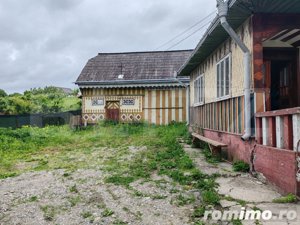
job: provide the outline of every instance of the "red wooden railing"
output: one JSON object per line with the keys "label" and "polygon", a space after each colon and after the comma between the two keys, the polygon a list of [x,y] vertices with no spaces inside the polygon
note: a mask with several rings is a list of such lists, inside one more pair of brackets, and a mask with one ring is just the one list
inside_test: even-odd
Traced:
{"label": "red wooden railing", "polygon": [[280,110],[264,112],[256,113],[256,139],[258,144],[279,148],[284,149],[297,151],[297,144],[300,139],[300,107],[296,108],[292,108]]}

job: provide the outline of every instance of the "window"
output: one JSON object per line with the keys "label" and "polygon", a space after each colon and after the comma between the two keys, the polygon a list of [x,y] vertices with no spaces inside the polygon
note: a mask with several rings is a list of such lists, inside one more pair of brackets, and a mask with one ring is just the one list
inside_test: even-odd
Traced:
{"label": "window", "polygon": [[199,77],[198,76],[194,82],[194,103],[195,105],[199,105],[204,103],[204,77],[205,76],[201,75]]}
{"label": "window", "polygon": [[230,54],[217,63],[217,98],[220,98],[218,99],[229,97],[230,93],[230,86],[231,68],[230,64],[231,59],[231,55]]}
{"label": "window", "polygon": [[135,99],[123,99],[122,101],[122,105],[135,105]]}
{"label": "window", "polygon": [[99,106],[104,105],[104,99],[102,98],[93,98],[92,101],[92,106]]}

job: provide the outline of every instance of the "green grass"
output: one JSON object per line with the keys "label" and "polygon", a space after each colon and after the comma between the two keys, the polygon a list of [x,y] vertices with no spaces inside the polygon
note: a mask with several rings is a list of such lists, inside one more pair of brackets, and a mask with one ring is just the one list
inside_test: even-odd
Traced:
{"label": "green grass", "polygon": [[223,196],[223,199],[229,201],[236,202],[242,206],[246,206],[247,202],[248,204],[249,202],[239,199],[236,199],[229,196]]}
{"label": "green grass", "polygon": [[273,200],[273,203],[294,203],[298,201],[296,196],[292,194],[289,194],[287,195]]}
{"label": "green grass", "polygon": [[[63,177],[68,178],[76,169],[98,169],[103,171],[105,175],[105,182],[116,185],[120,185],[130,189],[130,184],[135,181],[140,180],[149,180],[152,174],[165,175],[173,179],[174,183],[181,185],[188,190],[191,189],[196,189],[203,193],[203,208],[207,205],[218,205],[220,197],[215,190],[217,186],[215,180],[216,176],[204,174],[196,168],[192,161],[184,151],[177,138],[189,140],[189,136],[186,125],[182,123],[175,123],[165,126],[158,126],[143,124],[112,124],[107,121],[96,126],[87,128],[82,130],[73,130],[66,126],[56,127],[51,126],[44,128],[24,127],[18,130],[4,129],[0,129],[0,179],[18,175],[25,172],[32,171],[63,169],[65,170]],[[177,201],[178,205],[194,204],[196,198],[177,195],[178,197]],[[138,151],[132,154],[129,146],[144,147],[144,150]],[[80,199],[75,197],[69,199],[70,204],[74,206],[79,203]],[[76,185],[69,188],[70,193],[79,193]],[[218,161],[207,153],[206,153],[211,162]],[[162,199],[166,196],[151,196],[155,199]],[[52,212],[50,208],[47,212],[50,220]]]}
{"label": "green grass", "polygon": [[69,191],[73,193],[78,193],[78,190],[76,184],[72,186],[69,188]]}
{"label": "green grass", "polygon": [[202,194],[203,202],[207,205],[218,205],[220,201],[220,197],[218,193],[215,190],[211,189],[212,190],[207,190],[202,192]]}
{"label": "green grass", "polygon": [[201,152],[204,156],[207,162],[212,164],[216,164],[222,162],[222,158],[219,156],[212,155],[211,151],[207,143],[197,139],[193,141],[192,147],[197,148],[201,148]]}
{"label": "green grass", "polygon": [[197,207],[196,207],[192,215],[193,218],[200,218],[204,216],[206,209],[206,207],[204,206],[199,206]]}
{"label": "green grass", "polygon": [[104,217],[108,217],[114,214],[114,212],[110,209],[106,208],[107,209],[103,209],[105,210],[100,214]]}
{"label": "green grass", "polygon": [[36,196],[31,196],[28,201],[30,202],[34,202],[38,201],[38,197]]}
{"label": "green grass", "polygon": [[249,164],[243,161],[235,161],[233,164],[233,170],[237,172],[249,172],[250,168]]}
{"label": "green grass", "polygon": [[47,206],[42,206],[40,207],[44,215],[44,219],[47,221],[53,221],[57,213],[57,209],[53,206],[49,205],[45,205]]}
{"label": "green grass", "polygon": [[91,212],[87,211],[84,211],[81,215],[82,217],[86,219],[87,218],[89,218],[93,216]]}
{"label": "green grass", "polygon": [[195,201],[195,197],[192,195],[188,196],[182,195],[184,194],[179,194],[176,198],[175,200],[171,201],[171,203],[176,205],[178,206],[182,206],[194,203]]}

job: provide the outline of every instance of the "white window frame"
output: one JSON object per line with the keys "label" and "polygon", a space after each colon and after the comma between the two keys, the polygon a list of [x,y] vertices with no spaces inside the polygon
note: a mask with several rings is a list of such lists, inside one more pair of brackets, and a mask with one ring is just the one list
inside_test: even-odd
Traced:
{"label": "white window frame", "polygon": [[[232,72],[231,59],[232,61],[231,53],[229,53],[229,54],[222,58],[216,65],[216,92],[217,100],[222,100],[230,98],[231,94],[231,80]],[[225,80],[226,74],[226,62],[227,58],[229,60],[228,63],[228,93],[226,90],[226,78]],[[219,76],[222,76],[220,82],[222,86],[219,87]],[[223,64],[223,74],[222,71],[222,62]]]}
{"label": "white window frame", "polygon": [[194,106],[199,106],[204,104],[205,98],[205,85],[204,74],[200,74],[194,81]]}

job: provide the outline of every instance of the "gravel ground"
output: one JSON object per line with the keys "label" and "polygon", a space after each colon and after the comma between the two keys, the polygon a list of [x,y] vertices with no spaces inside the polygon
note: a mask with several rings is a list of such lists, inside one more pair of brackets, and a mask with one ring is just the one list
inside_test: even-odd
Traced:
{"label": "gravel ground", "polygon": [[184,204],[182,207],[178,201],[178,195],[194,198],[197,202],[199,199],[199,193],[185,190],[182,187],[175,184],[168,177],[161,177],[154,174],[151,179],[146,181],[140,180],[131,184],[130,188],[104,183],[105,174],[99,170],[86,169],[86,170],[81,169],[70,174],[63,170],[59,170],[25,173],[17,177],[0,180],[0,224],[6,225],[13,224],[28,225],[41,224],[140,224],[149,224],[153,225],[170,224],[176,225],[191,224],[190,219],[190,215],[193,208],[192,204]]}

